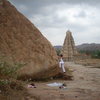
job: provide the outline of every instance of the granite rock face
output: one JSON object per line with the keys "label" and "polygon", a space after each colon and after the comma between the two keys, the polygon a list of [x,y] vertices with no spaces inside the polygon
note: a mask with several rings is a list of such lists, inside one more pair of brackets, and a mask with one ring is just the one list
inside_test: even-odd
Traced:
{"label": "granite rock face", "polygon": [[74,55],[75,57],[78,53],[76,49],[74,40],[72,36],[72,33],[69,31],[67,31],[66,34],[66,36],[63,44],[62,51],[63,56],[65,60],[69,61],[74,59]]}
{"label": "granite rock face", "polygon": [[38,79],[51,77],[54,76],[59,73],[58,60],[56,52],[51,44],[41,33],[26,17],[19,12],[17,10],[11,3],[5,0],[0,0],[0,54],[4,54],[6,56],[11,58],[13,62],[17,62],[26,63],[26,65],[22,68],[20,69],[18,73],[20,78],[25,76],[26,77],[30,77],[34,79]]}

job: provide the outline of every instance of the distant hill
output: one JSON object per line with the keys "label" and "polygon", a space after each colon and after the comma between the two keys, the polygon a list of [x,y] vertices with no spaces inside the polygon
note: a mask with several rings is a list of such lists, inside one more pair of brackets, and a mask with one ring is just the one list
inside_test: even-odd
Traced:
{"label": "distant hill", "polygon": [[[83,51],[95,51],[99,50],[100,52],[100,44],[93,43],[89,44],[90,43],[83,43],[85,44],[77,45],[76,47],[78,51],[82,50]],[[61,45],[57,45],[53,47],[56,49],[61,49],[63,47]]]}
{"label": "distant hill", "polygon": [[86,43],[84,44],[83,44],[76,46],[77,50],[88,51],[95,51],[99,50],[100,52],[100,44],[92,43],[90,44]]}
{"label": "distant hill", "polygon": [[56,49],[61,49],[63,47],[61,45],[57,45],[53,47]]}

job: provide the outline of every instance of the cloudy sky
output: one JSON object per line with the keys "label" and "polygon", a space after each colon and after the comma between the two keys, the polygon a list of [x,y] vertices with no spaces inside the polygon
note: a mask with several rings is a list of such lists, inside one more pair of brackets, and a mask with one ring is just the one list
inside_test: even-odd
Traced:
{"label": "cloudy sky", "polygon": [[78,45],[84,43],[100,43],[100,0],[9,0],[14,6],[30,20],[42,33],[52,44],[53,45],[61,45],[63,44],[67,29],[71,31],[74,38],[75,44]]}

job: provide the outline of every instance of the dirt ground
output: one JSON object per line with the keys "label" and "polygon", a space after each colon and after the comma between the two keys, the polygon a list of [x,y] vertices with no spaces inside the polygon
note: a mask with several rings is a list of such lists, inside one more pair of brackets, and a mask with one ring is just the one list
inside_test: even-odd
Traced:
{"label": "dirt ground", "polygon": [[[67,67],[71,70],[73,71],[73,76],[74,76],[73,80],[69,81],[61,80],[53,80],[46,82],[34,82],[37,88],[28,88],[27,86],[28,84],[25,85],[25,86],[28,91],[28,92],[30,95],[26,97],[26,100],[100,100],[100,68],[91,66],[89,64],[89,66],[77,64],[73,62],[66,62],[65,65]],[[65,89],[61,89],[58,87],[51,87],[46,85],[46,84],[53,83],[55,82],[61,83],[65,83],[67,84],[67,88]]]}

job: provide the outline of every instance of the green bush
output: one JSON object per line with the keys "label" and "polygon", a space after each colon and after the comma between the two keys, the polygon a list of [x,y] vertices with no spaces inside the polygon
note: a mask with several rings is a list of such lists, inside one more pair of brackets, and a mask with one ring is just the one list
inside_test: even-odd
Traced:
{"label": "green bush", "polygon": [[17,70],[24,66],[25,64],[16,63],[14,64],[10,64],[7,62],[0,62],[0,75],[2,75],[10,77],[17,77]]}
{"label": "green bush", "polygon": [[62,50],[58,49],[56,50],[58,57],[60,55],[61,51]]}
{"label": "green bush", "polygon": [[100,51],[96,51],[92,53],[92,58],[96,58],[100,59]]}
{"label": "green bush", "polygon": [[83,50],[82,50],[78,52],[83,53],[85,53],[83,54],[89,55],[93,58],[97,58],[100,59],[100,51],[99,50],[95,51]]}
{"label": "green bush", "polygon": [[0,85],[5,85],[10,83],[10,81],[6,79],[2,79],[1,81],[0,79]]}
{"label": "green bush", "polygon": [[3,87],[1,86],[5,86],[11,84],[11,80],[13,79],[17,79],[17,75],[19,74],[17,72],[20,68],[25,67],[23,66],[27,64],[23,63],[13,63],[11,59],[7,57],[3,56],[0,56],[0,89]]}

